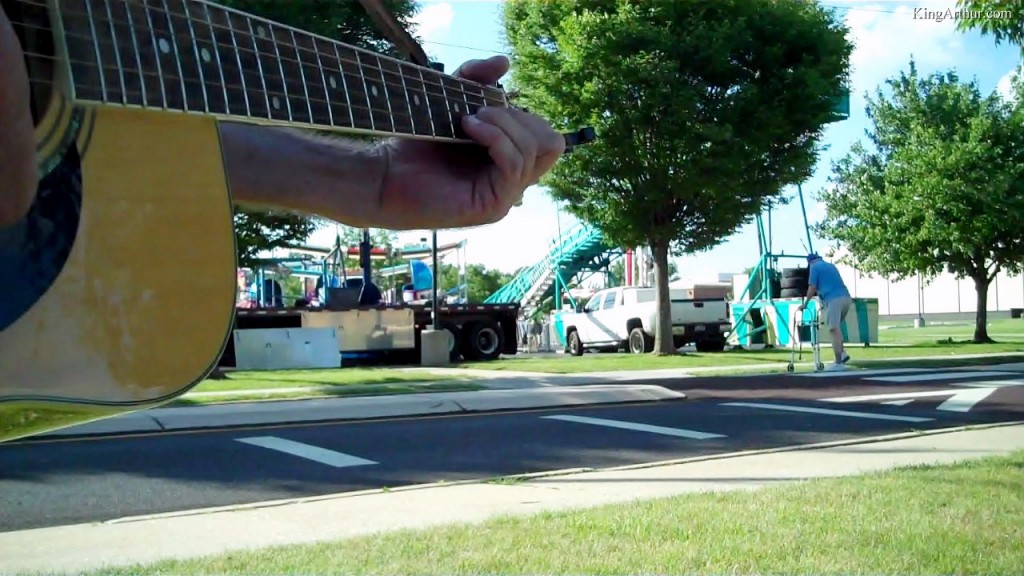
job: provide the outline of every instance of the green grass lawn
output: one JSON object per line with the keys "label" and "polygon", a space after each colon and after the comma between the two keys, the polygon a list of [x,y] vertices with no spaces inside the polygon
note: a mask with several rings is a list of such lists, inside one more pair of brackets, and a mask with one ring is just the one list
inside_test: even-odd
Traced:
{"label": "green grass lawn", "polygon": [[[720,353],[687,353],[683,355],[663,357],[622,353],[588,353],[580,357],[567,356],[530,358],[527,354],[490,362],[471,362],[459,364],[460,367],[476,369],[568,373],[676,368],[721,367],[762,364],[769,370],[784,369],[790,360],[790,350],[783,348],[768,350],[733,350]],[[928,326],[918,329],[899,326],[879,330],[879,343],[866,347],[856,344],[850,345],[851,366],[864,365],[874,361],[905,357],[1008,353],[1024,353],[1024,320],[1001,319],[990,323],[990,336],[998,342],[990,344],[975,344],[967,342],[973,335],[973,324],[967,323]],[[831,350],[829,343],[822,343],[822,356],[825,363],[830,362]],[[809,362],[812,358],[809,345],[804,347],[803,361]]]}
{"label": "green grass lawn", "polygon": [[94,573],[141,576],[161,574],[661,574],[949,574],[1024,575],[1024,451],[1008,457],[989,458],[951,466],[910,467],[870,475],[779,485],[754,491],[688,495],[591,509],[495,519],[480,525],[461,525],[421,531],[410,530],[322,544],[281,547]]}

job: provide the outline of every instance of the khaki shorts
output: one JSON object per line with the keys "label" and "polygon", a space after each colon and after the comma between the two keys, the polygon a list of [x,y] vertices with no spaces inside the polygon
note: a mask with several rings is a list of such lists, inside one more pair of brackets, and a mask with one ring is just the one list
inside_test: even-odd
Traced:
{"label": "khaki shorts", "polygon": [[827,325],[830,330],[835,329],[840,327],[842,322],[852,306],[852,299],[849,297],[840,297],[825,303],[824,309]]}

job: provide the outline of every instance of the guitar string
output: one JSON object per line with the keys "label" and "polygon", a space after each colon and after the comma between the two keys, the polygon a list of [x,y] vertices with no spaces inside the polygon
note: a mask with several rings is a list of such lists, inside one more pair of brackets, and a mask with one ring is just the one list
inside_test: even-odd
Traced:
{"label": "guitar string", "polygon": [[[283,92],[271,89],[258,89],[258,95],[272,97],[281,97],[287,99],[298,99],[330,107],[332,111],[341,109],[367,113],[371,116],[375,113],[386,114],[390,116],[397,116],[412,125],[412,132],[417,135],[428,135],[437,136],[437,124],[444,128],[449,128],[453,125],[445,118],[450,110],[446,108],[441,114],[441,118],[434,118],[435,109],[431,108],[429,102],[431,96],[435,96],[449,103],[459,104],[461,102],[451,99],[445,99],[443,94],[431,91],[427,83],[422,83],[424,94],[429,98],[425,108],[420,108],[409,95],[418,95],[416,91],[407,89],[392,83],[390,87],[401,91],[406,98],[406,107],[420,111],[420,114],[409,114],[406,110],[402,110],[402,104],[396,104],[397,111],[391,111],[379,106],[367,106],[339,101],[327,100],[313,96],[301,96],[287,91],[288,86],[296,86],[293,76],[290,81],[286,78],[282,82]],[[85,65],[98,74],[105,70],[122,76],[125,72],[138,75],[142,84],[147,79],[162,78],[183,84],[187,87],[191,84],[205,86],[214,86],[235,89],[236,93],[227,92],[229,97],[241,93],[243,98],[249,98],[253,91],[240,84],[228,82],[216,82],[201,80],[197,78],[180,79],[176,76],[166,74],[162,75],[151,71],[141,71],[131,67],[118,68],[108,65],[100,67],[94,63],[75,59],[69,59],[72,63]],[[355,128],[362,128],[368,125],[373,129],[377,130],[376,123],[369,117],[358,119],[362,125],[357,125],[357,119],[353,114],[349,122],[341,122],[321,121],[318,114],[314,113],[317,118],[311,118],[311,124],[321,124],[339,127],[350,124]],[[143,88],[133,86],[133,88],[117,89],[128,97],[144,97]],[[57,61],[56,57],[29,51],[25,51],[26,56],[53,61]],[[431,123],[430,134],[421,134],[418,128],[421,124]],[[350,71],[339,71],[347,76],[366,82],[365,78]],[[267,107],[267,119],[276,120],[273,115],[274,111],[279,109]],[[325,92],[327,88],[320,83],[314,84],[306,83],[314,88],[323,88]],[[53,84],[45,79],[34,79],[38,83]],[[229,100],[226,114],[231,114],[232,104]],[[250,114],[246,115],[255,118],[263,118],[262,114]],[[288,118],[296,123],[306,124],[306,121]],[[470,102],[470,107],[479,106],[480,102]],[[108,100],[117,101],[108,94],[103,94]],[[254,52],[248,51],[254,57],[259,57]],[[233,107],[241,107],[239,103],[235,102]],[[349,114],[340,114],[343,118]],[[77,36],[87,40],[92,39]],[[203,107],[209,109],[208,104]],[[329,112],[327,116],[334,116]],[[364,95],[370,92],[366,91]]]}
{"label": "guitar string", "polygon": [[[424,92],[429,95],[433,95],[443,99],[449,103],[461,103],[480,104],[474,100],[482,99],[485,105],[506,107],[505,101],[490,98],[484,94],[478,94],[439,83],[413,77],[403,76],[391,71],[381,68],[374,69],[370,67],[372,71],[384,73],[385,79],[384,84],[386,88],[400,89],[405,93],[407,86],[402,85],[403,78],[410,82],[424,86]],[[99,67],[90,62],[75,59],[76,63],[111,71],[118,72],[122,69],[137,74],[149,74],[128,66],[123,66],[119,69],[115,66],[105,64]],[[89,36],[69,32],[64,36],[83,40],[99,46],[114,48],[115,44],[104,40],[97,40]],[[231,48],[243,53],[254,59],[268,56],[279,59],[269,54],[260,53],[250,49],[232,45]],[[287,62],[290,66],[321,69],[309,62],[283,57],[279,57],[281,61]],[[376,78],[368,78],[361,70],[359,74],[339,66],[338,72],[357,78],[365,84]],[[308,82],[304,84],[296,80],[295,75],[290,75],[286,78],[281,78],[283,85],[294,86],[314,85]],[[15,21],[14,25],[37,30],[50,31],[43,27]],[[346,63],[358,68],[363,69],[370,66],[342,58],[338,63]],[[456,92],[463,95],[462,99],[450,97],[449,92]],[[219,72],[224,70],[223,64],[219,61],[217,65]],[[440,88],[441,92],[430,92],[429,87]],[[168,75],[162,76],[176,81],[176,76]],[[304,50],[309,53],[323,55],[317,51]],[[195,44],[200,48],[205,48],[200,41]],[[134,30],[147,30],[135,26]],[[202,66],[196,61],[197,70]],[[198,78],[188,80],[199,82]],[[338,61],[337,57],[329,60]],[[471,97],[475,102],[468,102]],[[225,44],[218,44],[222,46],[229,46]],[[456,82],[460,80],[453,78]],[[391,80],[387,81],[388,76]],[[397,77],[398,81],[393,79]]]}
{"label": "guitar string", "polygon": [[[423,73],[422,83],[458,92],[459,95],[468,95],[487,98],[486,92],[490,92],[494,99],[502,98],[497,104],[505,105],[505,92],[498,88],[451,76],[432,69],[421,67],[414,64],[384,56],[333,40],[322,39],[334,46],[352,53],[363,52],[372,56],[379,61],[382,59],[391,60],[401,68],[410,68]],[[262,38],[236,28],[198,19],[190,15],[174,12],[146,3],[137,5],[139,9],[160,14],[169,18],[173,16],[211,29],[210,36],[214,38],[213,45],[234,50],[242,50],[258,56],[258,53],[233,43],[220,42],[212,32],[213,28],[253,41],[278,42],[269,38]],[[226,19],[230,13],[235,13],[253,21],[266,23],[271,29],[271,36],[274,29],[290,29],[290,27],[264,19],[228,9],[219,5],[198,0],[184,0],[190,2],[201,3],[212,9],[221,11]],[[362,69],[366,68],[375,73],[397,74],[377,65],[341,58],[339,63],[344,62]],[[149,32],[150,28],[139,26],[115,19],[114,23],[137,31]],[[82,17],[91,19],[87,12],[72,10],[62,6],[61,14]],[[310,50],[293,43],[282,44],[310,54],[326,56],[318,50]],[[65,29],[65,35],[98,43],[101,41],[86,35],[68,33]],[[35,0],[16,0],[24,4],[45,8],[48,4]],[[427,80],[428,76],[441,79],[450,79],[456,86],[452,86]],[[302,35],[315,44],[321,38],[300,30]],[[202,40],[187,34],[173,33],[178,39]],[[472,92],[462,87],[474,84],[483,94]],[[300,60],[285,58],[281,60],[298,65],[303,64]],[[418,81],[418,77],[404,76]],[[128,0],[119,0],[124,4]],[[332,60],[338,60],[327,55]]]}

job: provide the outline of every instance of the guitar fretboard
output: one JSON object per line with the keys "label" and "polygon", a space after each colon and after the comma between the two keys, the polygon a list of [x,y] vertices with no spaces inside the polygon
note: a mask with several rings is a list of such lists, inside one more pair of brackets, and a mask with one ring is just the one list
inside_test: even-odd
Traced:
{"label": "guitar fretboard", "polygon": [[398,134],[444,139],[463,139],[458,118],[483,106],[507,106],[503,91],[333,41],[202,0],[58,0],[60,22],[70,61],[71,81],[77,100],[234,117],[277,123],[381,134]]}

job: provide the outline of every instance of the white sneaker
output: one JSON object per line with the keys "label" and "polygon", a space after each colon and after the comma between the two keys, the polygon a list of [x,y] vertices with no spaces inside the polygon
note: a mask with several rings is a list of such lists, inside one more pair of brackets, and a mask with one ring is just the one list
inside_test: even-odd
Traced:
{"label": "white sneaker", "polygon": [[842,364],[832,363],[825,368],[825,371],[842,371],[846,369],[846,367]]}

